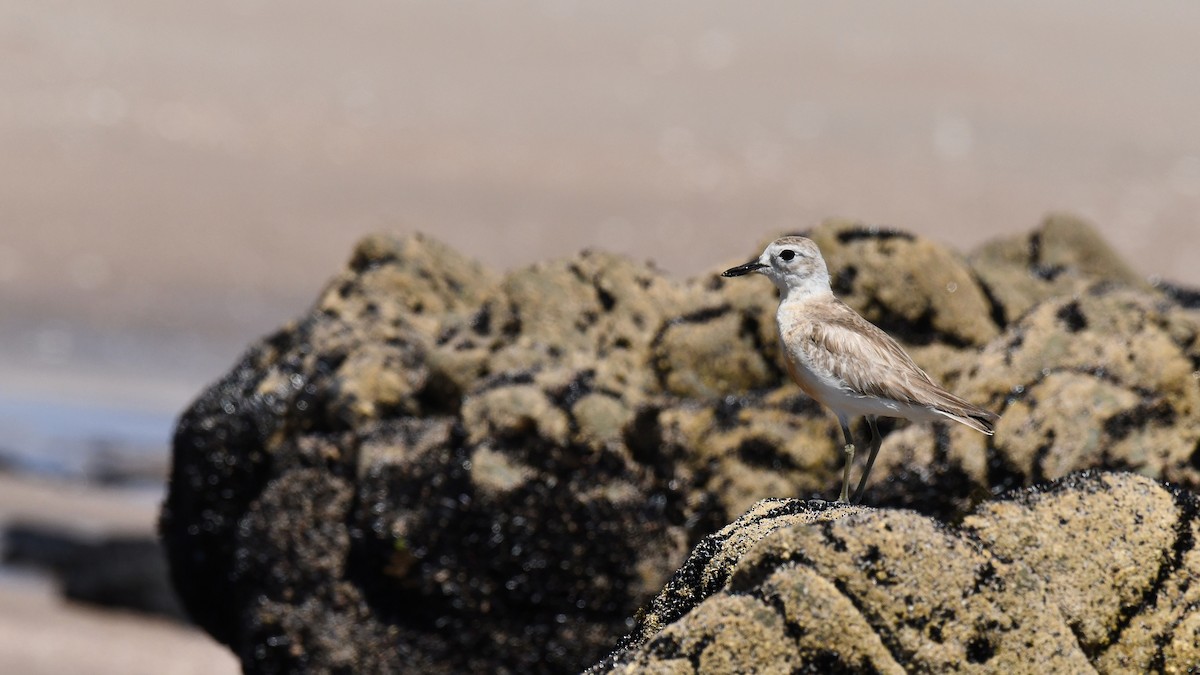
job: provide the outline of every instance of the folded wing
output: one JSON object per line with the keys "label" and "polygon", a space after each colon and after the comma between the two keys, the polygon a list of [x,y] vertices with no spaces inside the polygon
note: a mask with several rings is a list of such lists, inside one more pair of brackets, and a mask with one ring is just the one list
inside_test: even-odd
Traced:
{"label": "folded wing", "polygon": [[897,342],[880,329],[864,319],[843,303],[839,301],[822,305],[822,317],[814,317],[807,327],[808,340],[801,340],[799,346],[809,363],[844,383],[853,393],[882,398],[925,407],[936,413],[990,435],[997,415],[974,405],[944,390],[918,366]]}

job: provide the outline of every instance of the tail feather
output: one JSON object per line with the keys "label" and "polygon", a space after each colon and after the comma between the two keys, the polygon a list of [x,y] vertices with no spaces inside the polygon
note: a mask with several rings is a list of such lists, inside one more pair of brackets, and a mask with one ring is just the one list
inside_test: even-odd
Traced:
{"label": "tail feather", "polygon": [[998,419],[998,415],[978,408],[971,407],[960,411],[951,411],[939,408],[932,408],[933,412],[948,418],[990,436],[994,434],[994,422]]}

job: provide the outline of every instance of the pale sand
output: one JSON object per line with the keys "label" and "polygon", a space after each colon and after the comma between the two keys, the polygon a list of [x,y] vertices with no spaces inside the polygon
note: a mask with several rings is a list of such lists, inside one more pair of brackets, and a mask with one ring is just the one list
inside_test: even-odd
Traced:
{"label": "pale sand", "polygon": [[[176,675],[237,673],[241,671],[233,654],[197,629],[160,619],[121,611],[112,611],[63,600],[50,582],[34,577],[0,571],[0,673],[57,675],[61,673]],[[111,491],[62,482],[16,477],[0,473],[0,525],[17,522],[60,528],[82,535],[154,536],[158,503],[129,497]]]}
{"label": "pale sand", "polygon": [[18,523],[51,527],[82,535],[155,536],[159,503],[146,498],[132,498],[124,493],[80,484],[0,473],[0,525]]}
{"label": "pale sand", "polygon": [[66,673],[86,673],[90,675],[221,675],[241,672],[238,662],[231,652],[198,630],[129,613],[99,610],[63,601],[56,596],[51,588],[32,580],[0,579],[0,660],[0,672],[25,675],[60,675]]}

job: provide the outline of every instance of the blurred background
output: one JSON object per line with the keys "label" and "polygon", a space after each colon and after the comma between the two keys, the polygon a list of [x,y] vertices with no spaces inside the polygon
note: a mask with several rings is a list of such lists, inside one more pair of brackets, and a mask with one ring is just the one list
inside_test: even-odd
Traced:
{"label": "blurred background", "polygon": [[647,259],[680,279],[749,258],[764,238],[839,215],[904,228],[966,250],[993,236],[1031,229],[1048,210],[1085,215],[1145,275],[1200,286],[1200,5],[1188,2],[1017,1],[992,4],[914,0],[904,3],[716,2],[585,2],[458,3],[364,0],[349,5],[301,0],[0,0],[0,529],[0,672],[235,673],[231,654],[183,624],[162,581],[152,541],[173,419],[204,386],[224,372],[249,342],[303,312],[361,235],[374,230],[425,231],[500,270],[593,247]]}

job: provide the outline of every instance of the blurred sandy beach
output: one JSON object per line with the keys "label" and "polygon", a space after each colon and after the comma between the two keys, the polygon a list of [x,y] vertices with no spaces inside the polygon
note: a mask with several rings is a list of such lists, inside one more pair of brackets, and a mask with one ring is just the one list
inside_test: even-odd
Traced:
{"label": "blurred sandy beach", "polygon": [[[1030,229],[1049,211],[1066,210],[1089,218],[1140,273],[1200,286],[1200,40],[1200,5],[1183,2],[837,3],[606,2],[543,1],[511,4],[414,2],[151,1],[9,0],[0,7],[0,448],[15,451],[14,438],[56,442],[65,426],[89,438],[105,435],[104,422],[77,430],[79,405],[144,414],[164,456],[172,417],[206,384],[228,368],[246,344],[302,311],[366,232],[428,232],[501,270],[593,246],[648,260],[680,278],[744,260],[768,235],[807,228],[826,216],[846,216],[917,232],[965,250],[993,236]],[[30,659],[27,640],[0,641],[0,672],[18,672]],[[0,601],[0,626],[27,610]],[[41,421],[27,419],[31,402],[44,412]]]}
{"label": "blurred sandy beach", "polygon": [[514,4],[361,3],[352,11],[324,3],[89,1],[8,2],[0,11],[0,147],[4,147],[0,279],[5,294],[1,361],[79,373],[79,365],[108,364],[130,377],[186,376],[195,385],[219,373],[247,341],[301,311],[365,231],[427,231],[500,269],[595,246],[649,259],[678,276],[695,274],[751,252],[764,236],[838,214],[906,228],[966,248],[998,233],[1031,228],[1048,210],[1067,209],[1091,218],[1144,273],[1200,284],[1195,236],[1200,208],[1200,89],[1192,86],[1200,63],[1200,7],[1187,3],[1024,2],[990,6],[937,2],[877,4],[761,3],[752,11],[720,3],[544,2]]}

